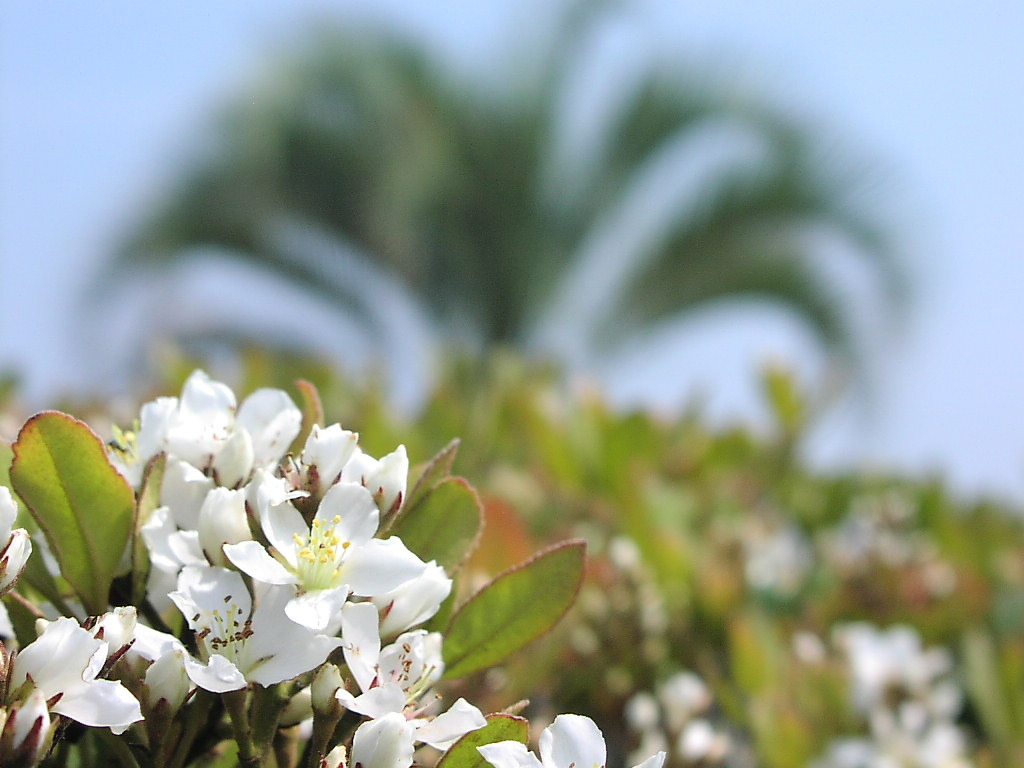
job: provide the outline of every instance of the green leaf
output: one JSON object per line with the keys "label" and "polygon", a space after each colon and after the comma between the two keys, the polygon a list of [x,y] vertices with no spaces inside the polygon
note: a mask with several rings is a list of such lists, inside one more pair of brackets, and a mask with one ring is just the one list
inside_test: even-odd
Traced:
{"label": "green leaf", "polygon": [[[19,579],[19,585],[27,584],[60,609],[65,611],[64,595],[46,566],[40,546],[35,546]],[[10,489],[19,509],[16,525],[25,527],[33,538],[38,538],[38,528],[27,509],[15,490],[10,478],[10,469],[14,456],[13,447],[5,441],[0,441],[0,484]],[[30,639],[35,639],[34,629],[32,634],[26,635]]]}
{"label": "green leaf", "polygon": [[476,492],[463,478],[447,478],[438,485],[413,509],[403,516],[390,532],[400,538],[408,548],[426,561],[435,560],[449,573],[455,572],[471,553],[479,539],[483,523],[482,507]]}
{"label": "green leaf", "polygon": [[585,562],[585,542],[575,540],[559,543],[500,575],[465,603],[453,616],[444,640],[445,678],[461,677],[497,664],[546,632],[557,623],[574,601],[582,580]]}
{"label": "green leaf", "polygon": [[426,498],[428,494],[449,476],[461,442],[456,438],[438,452],[433,458],[428,461],[419,474],[411,492],[405,502],[404,509],[413,509]]}
{"label": "green leaf", "polygon": [[134,499],[132,488],[109,462],[103,443],[86,425],[63,413],[49,411],[35,415],[23,426],[13,447],[14,457],[10,472],[13,485],[44,533],[65,577],[91,614],[101,614],[108,606],[108,592],[132,531]]}
{"label": "green leaf", "polygon": [[486,716],[487,724],[483,727],[465,734],[448,749],[438,762],[436,768],[490,768],[490,764],[478,752],[477,747],[498,742],[513,740],[524,744],[528,744],[529,728],[527,720],[513,715],[499,713]]}
{"label": "green leaf", "polygon": [[142,528],[149,520],[154,511],[160,504],[160,496],[166,463],[166,454],[161,453],[147,465],[135,510],[133,521],[132,546],[132,603],[139,606],[145,598],[150,565],[149,552],[142,536]]}

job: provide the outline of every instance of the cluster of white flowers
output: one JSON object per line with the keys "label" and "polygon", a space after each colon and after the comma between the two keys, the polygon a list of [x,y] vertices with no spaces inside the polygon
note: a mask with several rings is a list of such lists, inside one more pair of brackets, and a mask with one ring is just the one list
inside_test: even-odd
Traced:
{"label": "cluster of white flowers", "polygon": [[822,551],[830,567],[841,574],[867,574],[880,567],[912,571],[918,574],[921,585],[932,597],[945,597],[956,588],[956,574],[951,565],[942,558],[935,543],[917,524],[917,510],[910,498],[895,489],[884,493],[867,495],[854,499],[845,517],[830,531],[823,536]]}
{"label": "cluster of white flowers", "polygon": [[[220,694],[234,724],[239,694],[288,682],[280,724],[307,722],[313,739],[318,714],[331,721],[328,736],[346,711],[362,717],[348,744],[317,755],[323,768],[352,765],[379,768],[409,768],[420,744],[445,750],[465,734],[487,724],[482,712],[461,698],[438,715],[438,697],[428,694],[444,672],[441,634],[418,628],[437,613],[453,582],[436,562],[424,562],[397,537],[380,538],[382,523],[399,512],[405,497],[409,465],[404,446],[378,460],[360,450],[357,435],[337,425],[313,426],[297,456],[288,451],[301,432],[302,414],[283,390],[259,389],[240,404],[227,386],[198,371],[188,378],[180,397],[161,397],[143,406],[136,432],[116,432],[109,458],[138,494],[158,495],[139,524],[149,564],[146,610],[123,606],[98,617],[38,619],[36,640],[11,653],[0,643],[0,765],[35,765],[48,751],[61,716],[120,735],[140,721],[152,753],[167,755],[175,749],[170,720],[201,697]],[[540,739],[545,768],[604,766],[604,740],[588,719],[564,715]],[[12,529],[18,507],[8,490],[0,486],[0,595],[12,588],[32,549],[26,530]],[[485,757],[500,768],[537,763],[524,747],[498,743],[486,748]],[[656,755],[643,768],[659,768],[664,755]],[[181,625],[183,638],[159,630]]]}
{"label": "cluster of white flowers", "polygon": [[867,722],[870,737],[841,739],[832,744],[826,756],[816,764],[816,768],[970,768],[965,737],[955,720],[962,706],[963,694],[959,687],[949,676],[952,666],[950,654],[943,648],[924,649],[917,631],[904,625],[882,630],[864,622],[840,626],[836,632],[836,642],[845,652],[849,670],[853,703],[856,710]]}
{"label": "cluster of white flowers", "polygon": [[732,744],[728,734],[714,722],[710,715],[713,699],[711,692],[700,676],[688,671],[680,671],[662,682],[655,692],[641,692],[634,695],[627,703],[625,710],[626,722],[639,741],[634,755],[649,754],[654,751],[663,750],[669,754],[673,765],[688,766],[709,766],[722,764],[730,754]]}

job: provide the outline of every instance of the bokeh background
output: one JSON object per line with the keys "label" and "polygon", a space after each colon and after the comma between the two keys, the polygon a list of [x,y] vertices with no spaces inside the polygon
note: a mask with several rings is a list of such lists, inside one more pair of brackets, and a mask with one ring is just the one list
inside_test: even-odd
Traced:
{"label": "bokeh background", "polygon": [[[1024,325],[1021,194],[1024,159],[1023,7],[1007,3],[939,4],[903,1],[888,3],[622,2],[593,46],[579,93],[597,93],[645,56],[665,56],[688,74],[780,108],[843,158],[868,171],[867,190],[879,218],[897,242],[910,287],[900,319],[867,330],[867,381],[842,397],[816,427],[807,452],[814,462],[943,471],[956,488],[1019,497],[1024,489],[1024,455],[1019,402],[1024,383],[1018,334]],[[419,41],[455,71],[498,79],[552,12],[545,2],[343,3],[257,1],[242,3],[23,3],[4,6],[0,25],[0,367],[21,377],[21,396],[32,406],[46,406],[57,393],[119,387],[142,339],[178,314],[178,329],[194,330],[225,317],[276,317],[309,328],[349,364],[365,364],[373,345],[322,307],[302,310],[302,295],[233,267],[203,267],[161,279],[159,292],[98,298],[94,277],[132,225],[174,182],[176,173],[208,136],[217,110],[306,43],[309,28],[329,20],[349,29],[366,23],[393,27]],[[812,383],[822,374],[822,352],[803,326],[781,312],[757,307],[728,307],[695,313],[644,338],[635,348],[601,360],[564,349],[577,376],[602,383],[615,401],[675,409],[701,392],[709,414],[720,419],[759,416],[756,369],[765,360],[780,359]],[[396,397],[412,404],[430,371],[429,338],[410,331],[392,355],[415,374],[397,377]]]}

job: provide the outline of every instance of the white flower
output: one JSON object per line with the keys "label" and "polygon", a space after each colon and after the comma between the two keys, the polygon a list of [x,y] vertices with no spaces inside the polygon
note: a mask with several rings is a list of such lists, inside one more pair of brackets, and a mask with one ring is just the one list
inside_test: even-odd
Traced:
{"label": "white flower", "polygon": [[262,592],[254,612],[251,597],[239,573],[220,568],[204,566],[186,566],[178,578],[178,589],[169,596],[185,616],[196,637],[203,664],[190,657],[185,659],[187,674],[198,686],[213,692],[236,690],[251,682],[266,686],[287,680],[315,668],[341,643],[340,639],[318,635],[288,619],[283,611],[290,594],[289,590],[270,588]]}
{"label": "white flower", "polygon": [[376,609],[371,603],[349,603],[342,609],[342,628],[346,662],[362,693],[357,696],[342,688],[334,695],[346,708],[375,719],[399,714],[412,723],[414,740],[444,750],[466,733],[484,726],[487,721],[478,709],[463,699],[458,700],[444,713],[431,718],[426,712],[434,702],[430,699],[424,707],[419,704],[432,684],[439,679],[444,669],[440,634],[418,630],[402,634],[392,643],[381,649]]}
{"label": "white flower", "polygon": [[396,450],[378,460],[371,457],[357,448],[342,470],[341,481],[359,483],[370,491],[382,514],[386,514],[396,511],[401,505],[405,495],[409,464],[405,447],[400,445]]}
{"label": "white flower", "polygon": [[225,385],[211,379],[206,373],[196,370],[186,381],[180,398],[159,398],[143,406],[139,431],[134,448],[133,463],[142,465],[162,451],[202,470],[213,469],[221,486],[234,487],[245,480],[254,468],[272,466],[279,461],[301,428],[301,413],[286,393],[276,389],[260,389],[253,393],[237,409],[234,393]]}
{"label": "white flower", "polygon": [[353,740],[351,760],[353,765],[363,768],[408,768],[412,765],[414,748],[413,726],[400,715],[392,713],[364,723],[357,728]]}
{"label": "white flower", "polygon": [[[556,717],[553,723],[541,733],[539,743],[540,759],[530,752],[525,745],[517,741],[505,741],[478,747],[479,752],[496,768],[604,768],[606,759],[606,749],[603,736],[592,720],[583,716],[567,714]],[[666,752],[659,752],[634,768],[661,768],[666,756]]]}
{"label": "white flower", "polygon": [[27,531],[23,528],[12,529],[19,509],[8,488],[0,485],[0,596],[11,590],[23,570],[32,551],[32,545]]}
{"label": "white flower", "polygon": [[263,532],[272,547],[275,559],[256,541],[247,541],[224,546],[224,553],[234,565],[257,580],[268,584],[295,585],[299,593],[288,602],[287,614],[291,619],[312,629],[325,630],[351,593],[365,597],[380,595],[423,573],[427,566],[396,537],[383,540],[374,538],[378,526],[379,512],[366,488],[353,483],[341,482],[331,487],[323,497],[311,525],[307,526],[301,515],[287,499],[274,494],[274,484],[264,482],[258,499],[259,515]]}
{"label": "white flower", "polygon": [[9,683],[12,698],[20,699],[33,690],[38,690],[46,701],[55,700],[49,710],[90,726],[102,727],[108,726],[116,733],[123,732],[131,723],[142,719],[139,703],[119,682],[95,679],[108,657],[108,644],[95,638],[71,618],[61,618],[45,625],[41,636],[19,651],[13,661]]}
{"label": "white flower", "polygon": [[436,614],[441,604],[451,592],[452,582],[442,567],[432,560],[420,575],[403,583],[385,594],[372,597],[371,601],[377,606],[381,617],[380,634],[385,637],[392,636],[423,623]]}
{"label": "white flower", "polygon": [[340,480],[343,469],[357,448],[358,434],[341,428],[338,423],[324,428],[314,425],[302,451],[300,462],[302,466],[300,484],[315,495],[320,495],[328,488]]}

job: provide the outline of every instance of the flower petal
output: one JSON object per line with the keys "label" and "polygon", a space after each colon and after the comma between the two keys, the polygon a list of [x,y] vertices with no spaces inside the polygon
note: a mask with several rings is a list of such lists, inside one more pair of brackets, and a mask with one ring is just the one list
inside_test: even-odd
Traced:
{"label": "flower petal", "polygon": [[285,608],[286,615],[294,622],[315,631],[322,632],[328,628],[348,599],[349,591],[347,586],[343,585],[337,588],[320,590],[299,595],[291,599]]}
{"label": "flower petal", "polygon": [[401,714],[390,713],[380,718],[363,723],[356,731],[354,736],[351,759],[353,765],[359,765],[363,768],[409,768],[413,759],[413,727]]}
{"label": "flower petal", "polygon": [[545,768],[603,768],[606,760],[606,750],[603,736],[597,726],[589,717],[568,714],[556,717],[552,725],[542,732],[539,742],[541,760]]}
{"label": "flower petal", "polygon": [[389,592],[408,580],[421,576],[427,568],[426,563],[408,549],[402,541],[395,536],[385,540],[372,539],[361,546],[351,548],[342,562],[340,569],[340,581],[348,584],[354,594],[365,597],[373,597]]}
{"label": "flower petal", "polygon": [[478,708],[468,703],[464,698],[460,698],[445,712],[418,728],[416,732],[416,739],[440,750],[446,750],[457,740],[467,733],[487,725],[487,721]]}
{"label": "flower petal", "polygon": [[379,527],[379,511],[367,489],[356,483],[339,482],[328,489],[321,501],[315,518],[328,522],[333,521],[336,517],[341,519],[335,529],[336,535],[344,541],[349,541],[353,545],[361,545],[371,540]]}
{"label": "flower petal", "polygon": [[263,546],[254,540],[240,542],[236,544],[225,544],[223,550],[229,561],[242,571],[255,579],[264,583],[276,585],[294,584],[298,581],[296,575],[267,553]]}
{"label": "flower petal", "polygon": [[544,768],[534,754],[529,751],[525,745],[517,741],[502,741],[478,747],[478,750],[483,757],[496,768]]}

